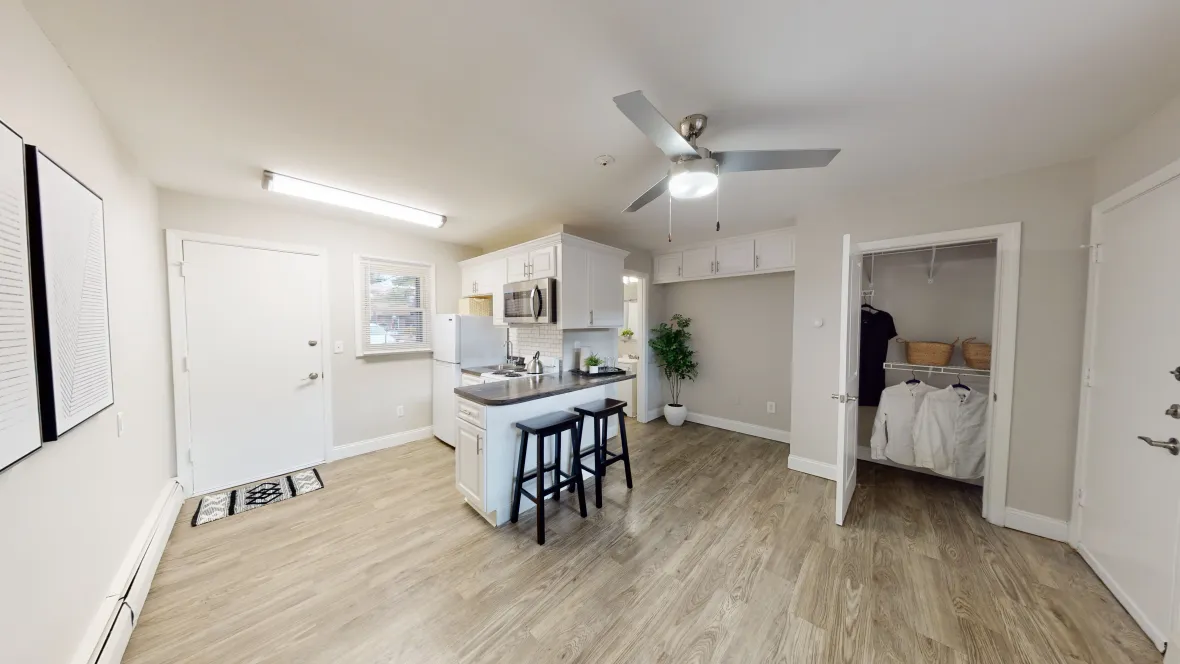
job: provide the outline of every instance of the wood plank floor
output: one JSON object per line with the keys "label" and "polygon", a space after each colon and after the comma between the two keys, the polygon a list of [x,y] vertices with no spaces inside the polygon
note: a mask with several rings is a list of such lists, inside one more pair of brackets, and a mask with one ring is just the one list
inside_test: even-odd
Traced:
{"label": "wood plank floor", "polygon": [[979,488],[865,463],[848,527],[833,526],[834,484],[786,469],[788,445],[691,424],[676,429],[660,422],[630,427],[636,488],[628,493],[617,465],[607,480],[602,511],[594,511],[590,485],[590,518],[580,519],[568,498],[547,510],[548,544],[538,547],[531,515],[496,531],[464,505],[453,485],[453,450],[432,439],[323,466],[325,490],[196,528],[187,525],[196,504],[186,502],[123,662],[130,664],[180,663],[561,662],[836,662],[1088,664],[1162,662],[1162,657],[1079,557],[1063,544],[992,526],[981,519]]}

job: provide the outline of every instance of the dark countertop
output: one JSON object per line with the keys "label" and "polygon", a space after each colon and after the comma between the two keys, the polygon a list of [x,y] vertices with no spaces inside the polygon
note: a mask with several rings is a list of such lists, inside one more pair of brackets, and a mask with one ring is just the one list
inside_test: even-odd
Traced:
{"label": "dark countertop", "polygon": [[568,372],[563,374],[544,374],[540,376],[500,381],[471,386],[454,388],[454,393],[460,397],[485,406],[505,406],[562,394],[598,386],[634,379],[635,375],[631,373],[609,375],[600,377],[580,376]]}
{"label": "dark countertop", "polygon": [[[489,365],[487,366],[466,367],[462,368],[462,373],[477,376],[486,373],[498,370],[500,367],[496,365]],[[514,369],[524,373],[524,366],[520,364],[519,369]]]}

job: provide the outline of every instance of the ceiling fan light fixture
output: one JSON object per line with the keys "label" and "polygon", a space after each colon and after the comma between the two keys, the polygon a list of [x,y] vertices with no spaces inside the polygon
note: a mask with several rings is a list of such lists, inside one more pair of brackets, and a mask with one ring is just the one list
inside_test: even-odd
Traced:
{"label": "ceiling fan light fixture", "polygon": [[716,190],[718,185],[717,162],[710,158],[702,158],[683,161],[674,164],[669,174],[668,189],[671,196],[680,199],[687,199],[698,198],[709,195]]}

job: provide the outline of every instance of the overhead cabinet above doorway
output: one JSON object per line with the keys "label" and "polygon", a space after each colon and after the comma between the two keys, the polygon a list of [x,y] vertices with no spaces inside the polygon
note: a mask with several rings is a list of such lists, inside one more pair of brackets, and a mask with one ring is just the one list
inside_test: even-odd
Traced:
{"label": "overhead cabinet above doorway", "polygon": [[658,254],[654,257],[655,267],[654,284],[786,271],[793,271],[795,267],[795,236],[792,228],[770,232],[692,245],[670,252]]}

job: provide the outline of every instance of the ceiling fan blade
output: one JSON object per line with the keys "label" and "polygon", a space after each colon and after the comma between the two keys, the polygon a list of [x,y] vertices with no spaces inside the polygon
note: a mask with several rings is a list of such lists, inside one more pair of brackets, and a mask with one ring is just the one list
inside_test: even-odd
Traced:
{"label": "ceiling fan blade", "polygon": [[629,206],[622,211],[626,212],[635,212],[656,199],[666,191],[669,176],[665,176],[637,199]]}
{"label": "ceiling fan blade", "polygon": [[802,150],[750,150],[715,152],[711,156],[718,161],[720,173],[735,172],[826,167],[840,151],[839,149],[804,149]]}
{"label": "ceiling fan blade", "polygon": [[647,136],[668,158],[700,157],[699,153],[659,112],[647,99],[640,90],[614,97],[614,101],[621,112]]}

